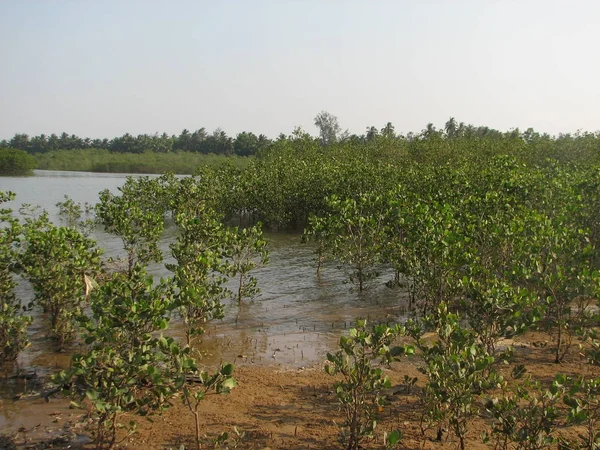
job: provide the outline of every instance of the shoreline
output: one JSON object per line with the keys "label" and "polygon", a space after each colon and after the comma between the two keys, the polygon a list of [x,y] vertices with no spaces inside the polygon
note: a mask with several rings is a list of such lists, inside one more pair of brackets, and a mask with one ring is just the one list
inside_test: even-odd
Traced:
{"label": "shoreline", "polygon": [[[204,448],[212,448],[211,444],[223,431],[235,436],[235,429],[245,434],[235,448],[246,449],[340,449],[338,440],[343,417],[338,405],[333,386],[336,378],[326,374],[320,361],[302,369],[285,364],[242,364],[235,367],[234,376],[239,385],[228,394],[211,394],[201,403],[200,414]],[[383,369],[392,382],[392,388],[382,391],[388,403],[381,411],[373,442],[365,442],[364,449],[382,448],[383,435],[397,429],[405,435],[399,448],[414,449],[456,449],[457,442],[446,432],[442,441],[435,441],[434,430],[430,430],[423,436],[421,431],[419,393],[427,379],[417,370],[422,361],[418,356],[406,358]],[[46,404],[43,399],[22,400],[29,410],[36,411],[35,418],[29,418],[33,430],[27,433],[17,433],[17,448],[93,448],[86,438],[83,426],[76,422],[83,412],[68,408],[68,400],[51,400]],[[119,439],[125,439],[117,448],[158,450],[162,449],[195,448],[194,416],[177,398],[173,398],[171,407],[151,417],[152,423],[140,417],[121,416],[122,424],[134,418],[137,424],[136,432],[128,437],[122,434]],[[600,374],[600,368],[585,367],[574,349],[568,361],[558,366],[552,362],[547,349],[536,347],[521,338],[515,345],[515,361],[501,369],[508,380],[508,371],[516,364],[525,360],[529,375],[547,384],[557,372],[573,375],[586,370]],[[490,449],[480,438],[481,432],[490,429],[490,422],[481,415],[470,423],[467,445],[469,449]],[[55,447],[43,447],[51,436],[64,436]],[[418,378],[416,385],[409,389],[404,382],[405,376]],[[540,339],[539,334],[528,339]],[[47,421],[39,423],[44,416]]]}

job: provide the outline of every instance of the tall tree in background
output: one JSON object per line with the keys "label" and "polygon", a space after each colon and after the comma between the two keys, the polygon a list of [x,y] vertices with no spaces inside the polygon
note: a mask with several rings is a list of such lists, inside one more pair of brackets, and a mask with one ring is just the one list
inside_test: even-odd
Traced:
{"label": "tall tree in background", "polygon": [[366,137],[368,141],[371,141],[375,139],[379,134],[379,133],[376,127],[374,126],[369,126],[371,127],[367,127],[366,133]]}
{"label": "tall tree in background", "polygon": [[439,135],[439,132],[437,131],[435,126],[431,122],[427,124],[426,129],[422,131],[421,135],[426,138],[431,138],[435,136],[435,135]]}
{"label": "tall tree in background", "polygon": [[315,118],[315,125],[319,128],[319,132],[322,144],[326,145],[337,142],[341,129],[337,117],[325,111],[321,111]]}
{"label": "tall tree in background", "polygon": [[258,138],[254,133],[250,132],[240,132],[236,137],[233,143],[234,149],[234,154],[241,156],[247,156],[255,154],[259,145]]}
{"label": "tall tree in background", "polygon": [[388,122],[385,127],[381,129],[381,135],[385,137],[386,138],[394,138],[396,137],[394,125],[390,122]]}
{"label": "tall tree in background", "polygon": [[457,122],[455,118],[454,117],[450,117],[450,118],[446,123],[444,128],[447,136],[448,138],[452,138],[456,137],[458,128]]}

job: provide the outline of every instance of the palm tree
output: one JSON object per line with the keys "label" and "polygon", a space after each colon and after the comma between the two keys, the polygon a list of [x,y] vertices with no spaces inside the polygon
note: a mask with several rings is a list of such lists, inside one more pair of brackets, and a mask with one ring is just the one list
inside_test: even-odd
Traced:
{"label": "palm tree", "polygon": [[391,122],[388,122],[384,128],[382,128],[381,133],[384,137],[389,138],[394,138],[395,136],[395,131],[394,127]]}
{"label": "palm tree", "polygon": [[445,131],[448,138],[452,138],[456,136],[457,127],[457,123],[455,118],[454,117],[450,117],[450,119],[446,122],[445,127]]}
{"label": "palm tree", "polygon": [[367,127],[366,133],[366,137],[368,141],[370,141],[376,138],[379,134],[379,133],[376,127],[372,126],[371,127]]}
{"label": "palm tree", "polygon": [[426,138],[430,138],[438,134],[438,133],[434,125],[431,122],[427,124],[426,129],[422,131],[422,136]]}

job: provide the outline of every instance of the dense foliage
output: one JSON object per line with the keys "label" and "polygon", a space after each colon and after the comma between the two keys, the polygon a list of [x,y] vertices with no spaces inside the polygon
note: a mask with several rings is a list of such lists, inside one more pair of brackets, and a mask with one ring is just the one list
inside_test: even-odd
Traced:
{"label": "dense foliage", "polygon": [[[5,208],[0,208],[0,225],[1,229],[0,238],[0,363],[15,360],[20,352],[29,345],[27,337],[27,328],[31,321],[30,317],[21,314],[21,303],[15,294],[14,289],[17,284],[13,276],[16,269],[18,254],[17,246],[21,240],[21,227],[18,220],[13,217],[12,210]],[[0,205],[15,198],[14,193],[9,193],[0,192]]]}
{"label": "dense foliage", "polygon": [[381,129],[369,125],[363,134],[351,134],[343,131],[336,117],[326,112],[320,112],[314,120],[319,131],[319,137],[312,137],[299,128],[289,135],[281,134],[274,140],[244,130],[232,138],[219,128],[209,134],[204,128],[191,132],[185,128],[179,135],[157,134],[142,134],[135,136],[128,133],[120,137],[97,139],[83,138],[69,133],[33,136],[18,133],[12,139],[0,141],[0,147],[23,151],[35,156],[39,169],[105,172],[153,173],[172,172],[190,174],[199,166],[217,164],[221,158],[236,156],[235,165],[246,166],[245,157],[285,152],[285,148],[302,153],[302,158],[310,153],[323,153],[338,158],[352,156],[348,162],[359,156],[374,158],[379,161],[402,163],[458,163],[468,160],[488,159],[494,155],[511,155],[524,162],[542,163],[547,157],[563,161],[599,162],[599,133],[582,133],[553,135],[541,134],[530,128],[525,131],[517,129],[504,132],[484,126],[473,126],[450,118],[440,130],[430,123],[421,131],[404,135],[396,133],[393,125],[389,122]]}
{"label": "dense foliage", "polygon": [[0,175],[25,175],[30,174],[32,170],[36,167],[36,159],[23,150],[0,147]]}
{"label": "dense foliage", "polygon": [[83,150],[87,149],[106,150],[117,153],[141,153],[150,152],[155,153],[190,152],[203,154],[230,155],[246,156],[253,155],[270,142],[268,138],[262,134],[258,136],[250,132],[241,132],[234,138],[230,137],[222,129],[217,129],[212,133],[208,133],[203,127],[193,133],[185,129],[178,136],[165,134],[159,135],[142,134],[135,136],[127,133],[119,137],[99,139],[81,138],[75,135],[66,133],[34,136],[30,138],[27,134],[16,134],[12,139],[0,141],[0,146],[18,149],[34,154],[52,152],[60,150]]}
{"label": "dense foliage", "polygon": [[243,168],[248,165],[250,159],[244,157],[194,153],[180,151],[168,153],[149,152],[141,153],[115,153],[108,150],[86,149],[84,150],[59,150],[36,154],[37,169],[48,170],[64,170],[115,173],[133,173],[158,174],[168,172],[183,174],[191,174],[201,166],[218,166],[228,161]]}
{"label": "dense foliage", "polygon": [[[341,438],[348,450],[358,450],[361,446],[361,442],[367,438],[372,438],[377,422],[377,410],[386,402],[381,394],[382,389],[391,388],[391,382],[380,367],[374,367],[378,362],[388,364],[393,360],[398,360],[400,356],[412,354],[414,350],[411,346],[397,347],[391,346],[397,336],[405,331],[400,325],[393,328],[383,325],[376,325],[369,331],[365,320],[358,320],[356,328],[351,329],[348,337],[344,336],[340,338],[340,347],[337,352],[327,354],[327,364],[325,368],[327,373],[334,376],[341,375],[341,381],[335,382],[336,395],[344,414],[344,420]],[[390,447],[394,446],[401,438],[401,434],[396,429],[390,437]]]}
{"label": "dense foliage", "polygon": [[[76,229],[78,210],[66,201],[62,209],[75,215],[74,226],[60,227],[49,223],[45,215],[20,221],[4,210],[2,218],[9,232],[1,243],[2,287],[7,297],[0,320],[8,360],[27,344],[23,331],[28,323],[12,293],[12,273],[19,273],[32,281],[37,295],[31,307],[45,308],[61,347],[82,332],[84,348],[58,380],[73,396],[91,401],[98,442],[115,444],[118,419],[123,411],[146,415],[167,406],[177,392],[196,419],[197,445],[201,443],[198,417],[201,401],[208,392],[226,392],[234,386],[231,366],[224,364],[211,375],[198,364],[195,342],[206,322],[224,315],[223,301],[230,296],[239,302],[258,293],[250,271],[269,260],[261,228],[304,230],[304,239],[314,246],[319,270],[342,270],[359,291],[367,291],[384,273],[414,316],[408,324],[367,328],[363,321],[340,341],[340,349],[328,356],[328,372],[340,377],[335,391],[343,413],[344,447],[355,450],[374,433],[382,392],[388,385],[382,365],[415,350],[425,382],[420,392],[423,434],[437,440],[449,431],[465,449],[471,422],[486,411],[493,423],[485,439],[500,448],[541,448],[562,440],[565,448],[598,448],[598,384],[600,308],[600,138],[592,133],[552,138],[531,132],[499,133],[449,121],[441,132],[430,126],[418,136],[396,136],[390,123],[381,130],[369,128],[365,136],[344,136],[333,118],[325,114],[318,118],[323,130],[318,140],[299,130],[264,147],[244,168],[230,163],[199,169],[193,177],[130,178],[118,193],[102,192],[95,210],[98,223],[122,240],[124,261],[103,261],[93,242]],[[499,368],[518,352],[507,340],[532,329],[549,335],[548,360],[558,364],[571,356],[577,343],[587,368],[580,377],[558,376],[554,381],[529,379],[526,367],[517,365],[510,380]],[[164,260],[158,244],[166,226],[178,227],[168,268],[174,275],[166,280],[151,280],[146,266]],[[175,315],[183,321],[185,341],[164,334]],[[572,426],[585,430],[578,441],[566,441],[559,431]],[[402,434],[396,430],[387,443],[396,445]],[[393,346],[399,336],[414,345]],[[229,293],[226,280],[237,290]]]}
{"label": "dense foliage", "polygon": [[[238,301],[260,292],[251,271],[259,264],[268,262],[268,253],[260,225],[243,229],[224,226],[222,216],[211,208],[213,199],[200,187],[203,183],[197,178],[178,179],[169,174],[159,178],[129,178],[116,194],[104,190],[95,209],[97,224],[122,240],[123,259],[103,259],[101,251],[90,237],[89,205],[85,208],[68,198],[58,204],[63,227],[50,222],[47,212],[25,205],[18,217],[9,209],[0,210],[3,230],[0,241],[0,351],[1,362],[14,360],[27,345],[27,328],[32,319],[22,313],[22,300],[16,297],[14,275],[20,274],[31,283],[36,297],[25,308],[40,308],[48,322],[47,329],[57,341],[56,350],[65,350],[74,341],[78,344],[71,366],[54,377],[54,382],[75,400],[74,404],[85,408],[93,422],[91,433],[99,447],[112,447],[116,444],[122,413],[146,416],[169,406],[174,397],[179,395],[196,419],[196,441],[199,449],[203,444],[198,418],[202,399],[210,393],[226,393],[236,385],[231,364],[224,364],[213,373],[198,363],[203,351],[194,338],[202,333],[206,322],[223,315],[223,299],[234,296]],[[174,264],[166,264],[174,276],[155,282],[147,272],[148,264],[162,262],[163,254],[158,245],[167,222],[178,229],[179,238],[171,247]],[[186,340],[181,342],[165,334],[174,312],[186,323]],[[238,284],[235,294],[222,286],[231,276]],[[14,199],[14,195],[1,193],[1,202]],[[132,421],[125,428],[132,432],[136,424]],[[226,435],[216,440],[227,441]]]}

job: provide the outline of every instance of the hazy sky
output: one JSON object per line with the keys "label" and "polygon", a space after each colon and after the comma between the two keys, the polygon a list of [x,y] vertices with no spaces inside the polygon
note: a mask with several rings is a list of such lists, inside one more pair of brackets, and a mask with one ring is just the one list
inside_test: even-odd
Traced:
{"label": "hazy sky", "polygon": [[316,135],[313,119],[323,109],[337,116],[342,127],[361,134],[370,124],[381,128],[390,120],[399,132],[420,131],[429,121],[440,127],[452,115],[459,121],[502,129],[531,127],[550,133],[600,130],[600,1],[502,0],[443,1],[313,0],[112,1],[0,0],[0,138],[10,138],[16,133],[40,134],[65,131],[84,137],[113,137],[128,132],[132,134],[222,128],[230,135],[245,130],[274,137],[281,132],[290,133],[297,125]]}

